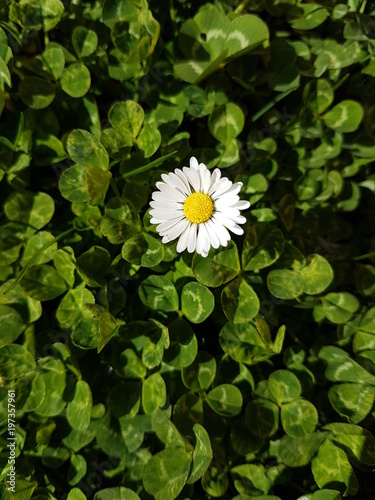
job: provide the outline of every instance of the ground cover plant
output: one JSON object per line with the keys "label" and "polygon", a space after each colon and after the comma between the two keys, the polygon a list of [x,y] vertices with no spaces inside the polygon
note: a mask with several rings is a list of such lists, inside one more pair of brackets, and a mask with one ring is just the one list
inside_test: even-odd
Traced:
{"label": "ground cover plant", "polygon": [[[0,461],[1,499],[136,500],[210,499],[335,500],[349,496],[361,499],[374,498],[375,290],[374,172],[375,146],[375,4],[371,1],[242,0],[199,1],[107,0],[102,1],[4,0],[0,2]],[[176,251],[177,240],[164,244],[150,215],[150,201],[162,176],[188,165],[192,156],[234,183],[243,182],[240,198],[250,202],[242,234],[234,234],[227,245],[201,252]]]}

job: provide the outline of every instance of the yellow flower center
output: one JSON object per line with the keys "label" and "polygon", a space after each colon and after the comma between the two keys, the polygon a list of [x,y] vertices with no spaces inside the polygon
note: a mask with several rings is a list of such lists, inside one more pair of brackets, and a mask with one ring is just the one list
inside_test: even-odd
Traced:
{"label": "yellow flower center", "polygon": [[213,201],[209,195],[203,193],[195,192],[188,196],[185,202],[183,207],[185,215],[192,223],[202,223],[208,221],[211,217],[213,213],[214,209],[214,205]]}

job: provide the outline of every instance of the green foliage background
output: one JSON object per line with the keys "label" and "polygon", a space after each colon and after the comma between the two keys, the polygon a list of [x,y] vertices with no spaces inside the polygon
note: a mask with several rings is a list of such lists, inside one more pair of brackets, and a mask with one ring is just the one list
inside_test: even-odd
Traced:
{"label": "green foliage background", "polygon": [[[155,500],[233,498],[337,500],[348,495],[367,500],[375,496],[372,470],[375,464],[374,416],[375,372],[375,271],[374,201],[375,117],[375,6],[372,1],[278,0],[157,1],[0,0],[0,339],[1,499]],[[160,174],[187,164],[192,154],[211,168],[218,166],[231,180],[243,182],[242,198],[250,200],[244,237],[235,236],[227,248],[212,250],[207,258],[176,253],[174,244],[162,245],[148,214],[148,203]],[[6,488],[9,469],[7,410],[9,388],[16,390],[16,494]]]}

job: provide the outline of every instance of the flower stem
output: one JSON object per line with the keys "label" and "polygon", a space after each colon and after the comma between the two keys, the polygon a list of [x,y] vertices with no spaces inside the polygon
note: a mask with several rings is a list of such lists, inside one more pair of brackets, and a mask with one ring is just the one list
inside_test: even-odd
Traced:
{"label": "flower stem", "polygon": [[243,0],[240,4],[235,10],[235,14],[240,14],[244,9],[249,2],[249,0]]}
{"label": "flower stem", "polygon": [[362,14],[363,14],[366,8],[367,0],[363,0],[363,1],[360,8],[359,13]]}
{"label": "flower stem", "polygon": [[251,117],[251,121],[254,123],[256,121],[274,106],[275,104],[283,99],[296,89],[294,88],[289,90],[288,90],[277,96],[271,101]]}
{"label": "flower stem", "polygon": [[354,257],[353,256],[353,260],[357,261],[359,260],[363,260],[368,258],[375,257],[375,251],[373,252],[371,252],[360,256]]}
{"label": "flower stem", "polygon": [[110,182],[112,188],[116,196],[116,197],[121,198],[121,195],[113,178],[114,177],[111,177]]}

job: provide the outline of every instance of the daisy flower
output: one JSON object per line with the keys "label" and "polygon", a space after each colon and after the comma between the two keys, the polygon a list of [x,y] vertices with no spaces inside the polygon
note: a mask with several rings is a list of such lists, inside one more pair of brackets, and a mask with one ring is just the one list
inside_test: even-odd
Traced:
{"label": "daisy flower", "polygon": [[240,210],[248,209],[251,203],[239,199],[238,194],[242,186],[242,182],[232,183],[227,177],[221,177],[221,171],[217,168],[211,173],[203,163],[198,164],[197,158],[193,157],[190,160],[190,168],[175,169],[174,173],[162,174],[163,182],[156,182],[157,191],[153,192],[150,212],[152,224],[158,224],[156,230],[162,237],[162,242],[167,243],[179,238],[177,245],[177,252],[183,252],[186,248],[189,253],[195,252],[206,258],[211,246],[216,249],[221,245],[226,247],[231,237],[229,231],[239,235],[243,234],[243,229],[238,225],[246,222],[245,216],[240,215]]}

